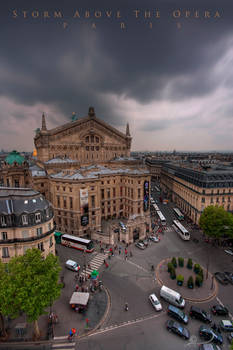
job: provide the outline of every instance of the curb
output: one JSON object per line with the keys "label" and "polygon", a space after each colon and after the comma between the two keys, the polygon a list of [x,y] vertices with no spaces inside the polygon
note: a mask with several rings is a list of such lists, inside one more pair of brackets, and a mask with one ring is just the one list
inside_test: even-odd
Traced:
{"label": "curb", "polygon": [[[209,296],[205,298],[199,299],[183,297],[186,301],[192,301],[190,302],[200,303],[205,302],[211,300],[217,296],[218,292],[218,285],[216,281],[214,279],[213,281],[214,285],[214,289],[212,294]],[[171,258],[167,258],[162,260],[161,260],[159,264],[157,265],[155,273],[156,277],[156,278],[158,282],[161,286],[164,284],[162,280],[160,279],[159,274],[159,269],[162,264],[164,264],[164,262],[170,261]],[[211,277],[213,276],[209,271],[209,273]],[[206,270],[206,269],[202,267],[205,272]]]}
{"label": "curb", "polygon": [[86,333],[77,337],[77,340],[90,336],[92,333],[96,332],[97,329],[99,329],[106,319],[108,315],[110,309],[111,303],[111,297],[109,292],[107,288],[104,286],[103,288],[106,293],[107,297],[107,307],[104,314],[102,318],[96,326],[92,329]]}
{"label": "curb", "polygon": [[[22,342],[24,341],[16,342],[8,342],[0,343],[0,350],[1,348],[5,349],[8,345],[8,347],[14,349],[13,346],[18,345],[29,345],[27,346],[34,345],[40,345],[53,344],[65,342],[67,341],[68,336],[66,336],[65,339],[57,339],[33,341],[28,341]],[[111,305],[111,298],[110,294],[108,290],[104,285],[103,288],[106,293],[107,297],[107,307],[104,314],[102,318],[96,326],[92,329],[84,334],[83,334],[79,336],[74,339],[74,342],[76,342],[80,339],[82,339],[89,336],[93,333],[95,333],[97,329],[99,329],[106,319],[108,315]]]}

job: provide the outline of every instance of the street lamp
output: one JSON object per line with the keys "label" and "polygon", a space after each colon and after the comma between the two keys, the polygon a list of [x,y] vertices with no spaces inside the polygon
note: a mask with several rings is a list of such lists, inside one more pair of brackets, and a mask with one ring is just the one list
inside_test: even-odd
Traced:
{"label": "street lamp", "polygon": [[86,250],[85,248],[83,252],[84,266],[84,276],[86,282]]}

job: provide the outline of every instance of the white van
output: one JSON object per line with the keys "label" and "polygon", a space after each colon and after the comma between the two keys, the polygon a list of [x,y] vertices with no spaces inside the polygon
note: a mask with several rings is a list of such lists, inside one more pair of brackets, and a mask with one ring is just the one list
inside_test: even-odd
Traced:
{"label": "white van", "polygon": [[160,292],[160,296],[165,300],[171,304],[172,304],[180,308],[184,308],[185,304],[185,301],[179,293],[165,286],[162,286]]}
{"label": "white van", "polygon": [[77,272],[79,271],[80,267],[77,262],[76,262],[72,260],[67,260],[65,264],[65,266],[66,268],[71,270]]}

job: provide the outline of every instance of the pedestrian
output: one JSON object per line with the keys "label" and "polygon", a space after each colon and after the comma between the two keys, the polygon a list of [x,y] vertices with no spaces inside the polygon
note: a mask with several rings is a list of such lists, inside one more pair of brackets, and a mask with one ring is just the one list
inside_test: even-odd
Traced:
{"label": "pedestrian", "polygon": [[129,254],[128,253],[127,249],[125,247],[125,255]]}
{"label": "pedestrian", "polygon": [[79,286],[77,283],[75,288],[76,290],[76,292],[78,292]]}
{"label": "pedestrian", "polygon": [[118,251],[120,256],[121,252],[121,246],[119,246],[119,250]]}
{"label": "pedestrian", "polygon": [[125,258],[126,261],[128,257],[128,256],[126,253]]}

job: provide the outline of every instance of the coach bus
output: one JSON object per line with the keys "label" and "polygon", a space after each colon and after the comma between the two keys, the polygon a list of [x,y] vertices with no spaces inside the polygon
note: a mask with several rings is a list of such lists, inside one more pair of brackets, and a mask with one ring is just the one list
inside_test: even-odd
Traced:
{"label": "coach bus", "polygon": [[173,220],[173,227],[180,237],[184,240],[190,240],[190,234],[184,226],[177,220]]}
{"label": "coach bus", "polygon": [[166,225],[166,219],[163,215],[161,211],[158,211],[156,212],[160,220],[162,225]]}
{"label": "coach bus", "polygon": [[155,212],[160,211],[159,207],[155,204],[153,204],[154,210],[157,211]]}
{"label": "coach bus", "polygon": [[90,253],[94,251],[94,245],[92,240],[82,238],[71,235],[65,234],[61,236],[61,244],[66,246],[69,247],[84,251]]}
{"label": "coach bus", "polygon": [[179,220],[184,220],[184,216],[181,211],[177,208],[173,208],[173,210]]}

